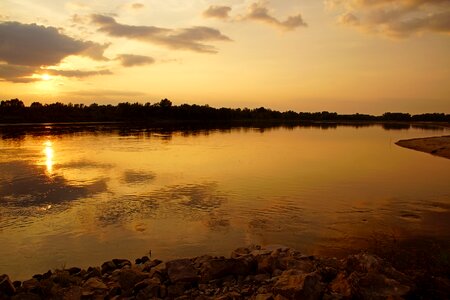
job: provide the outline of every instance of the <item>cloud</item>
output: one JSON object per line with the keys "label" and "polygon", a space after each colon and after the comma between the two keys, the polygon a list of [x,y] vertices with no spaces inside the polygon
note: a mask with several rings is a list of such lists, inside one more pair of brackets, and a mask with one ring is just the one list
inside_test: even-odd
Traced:
{"label": "cloud", "polygon": [[95,14],[91,16],[92,22],[99,26],[98,30],[107,34],[113,37],[120,37],[138,40],[150,43],[161,45],[171,49],[176,49],[189,50],[197,52],[210,53],[217,53],[217,50],[214,46],[204,43],[214,41],[232,41],[227,36],[223,35],[220,31],[213,28],[201,26],[179,29],[171,29],[152,26],[139,26],[120,24],[113,17]]}
{"label": "cloud", "polygon": [[229,14],[232,8],[228,6],[215,6],[213,5],[203,12],[203,16],[210,18],[216,18],[224,20],[230,19],[234,21],[248,21],[248,20],[261,22],[266,24],[271,25],[283,30],[293,30],[299,27],[306,27],[307,23],[303,19],[302,15],[300,14],[295,15],[287,17],[284,21],[279,20],[270,14],[269,10],[263,1],[252,3],[248,8],[248,11],[243,15],[233,18],[230,17]]}
{"label": "cloud", "polygon": [[136,55],[128,54],[121,54],[123,55],[118,55],[116,59],[121,61],[122,66],[127,67],[137,66],[149,64],[153,64],[155,61],[155,59],[151,57],[147,56]]}
{"label": "cloud", "polygon": [[450,34],[450,0],[381,0],[377,1],[369,0],[328,0],[327,7],[333,11],[339,11],[338,21],[342,24],[356,27],[365,31],[379,33],[393,37],[407,37],[419,33],[429,32],[438,33]]}
{"label": "cloud", "polygon": [[229,14],[232,9],[231,7],[227,6],[219,6],[211,5],[207,10],[203,12],[203,14],[205,17],[214,18],[225,19],[229,18]]}
{"label": "cloud", "polygon": [[305,27],[308,25],[304,21],[300,13],[293,16],[289,16],[285,21],[281,21],[270,15],[269,10],[262,2],[258,2],[252,4],[249,8],[248,14],[244,16],[244,19],[250,20],[254,20],[266,23],[277,27],[284,30],[291,30],[295,29],[299,27]]}
{"label": "cloud", "polygon": [[131,8],[132,8],[136,10],[142,9],[146,6],[144,4],[140,3],[133,3],[131,4]]}
{"label": "cloud", "polygon": [[110,74],[108,70],[94,71],[66,70],[68,71],[47,69],[45,67],[57,65],[65,58],[72,55],[84,56],[95,60],[102,61],[108,60],[103,54],[109,44],[102,45],[91,41],[83,41],[74,39],[59,32],[58,28],[41,26],[34,24],[25,24],[17,22],[4,22],[0,24],[0,80],[18,83],[27,83],[41,80],[37,77],[33,77],[33,74],[39,74],[44,72],[67,77],[83,77],[97,75]]}
{"label": "cloud", "polygon": [[87,42],[74,39],[66,35],[60,33],[57,28],[41,26],[34,24],[24,24],[17,22],[5,22],[0,24],[0,60],[10,64],[32,66],[44,66],[55,65],[59,63],[66,57],[72,55],[78,55],[87,56],[96,60],[108,60],[103,56],[103,52],[107,46],[88,41]]}
{"label": "cloud", "polygon": [[102,75],[109,75],[113,73],[109,70],[90,71],[76,70],[61,70],[51,69],[47,69],[46,68],[45,73],[56,76],[73,77],[82,78],[91,76]]}
{"label": "cloud", "polygon": [[34,67],[15,65],[4,64],[0,64],[0,80],[13,82],[16,83],[26,83],[33,82],[39,80],[38,78],[34,78],[30,77],[35,72],[36,68]]}

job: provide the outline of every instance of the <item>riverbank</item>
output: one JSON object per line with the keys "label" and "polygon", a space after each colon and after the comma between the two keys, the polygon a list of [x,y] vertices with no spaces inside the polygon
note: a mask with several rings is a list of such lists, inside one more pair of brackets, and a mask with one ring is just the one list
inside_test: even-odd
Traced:
{"label": "riverbank", "polygon": [[362,299],[411,298],[444,299],[450,292],[450,282],[447,276],[430,276],[419,271],[406,274],[394,269],[390,263],[374,255],[363,253],[349,256],[343,259],[308,256],[293,249],[279,246],[265,247],[253,246],[234,250],[229,258],[204,255],[188,259],[180,259],[164,262],[146,256],[136,259],[134,263],[125,259],[115,259],[105,262],[99,267],[90,267],[86,270],[75,267],[38,274],[23,282],[13,281],[6,275],[0,276],[0,299],[199,299],[256,299],[261,300],[278,299],[340,299],[355,298]]}
{"label": "riverbank", "polygon": [[442,136],[440,137],[418,138],[405,140],[401,140],[395,143],[399,146],[415,150],[450,159],[450,136]]}

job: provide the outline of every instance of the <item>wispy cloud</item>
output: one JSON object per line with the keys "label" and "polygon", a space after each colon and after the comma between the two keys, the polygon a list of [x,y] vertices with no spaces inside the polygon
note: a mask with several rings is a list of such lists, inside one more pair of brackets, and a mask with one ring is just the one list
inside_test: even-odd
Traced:
{"label": "wispy cloud", "polygon": [[366,0],[327,0],[327,6],[333,11],[339,11],[338,21],[342,24],[356,27],[366,31],[384,34],[393,37],[407,37],[417,33],[432,32],[450,34],[450,0],[382,0],[378,1]]}
{"label": "wispy cloud", "polygon": [[144,65],[153,64],[155,61],[155,59],[151,57],[147,56],[138,55],[126,54],[120,54],[122,55],[118,55],[116,59],[119,60],[124,67],[130,67]]}
{"label": "wispy cloud", "polygon": [[132,3],[131,6],[132,9],[139,10],[144,8],[145,6],[144,4],[140,3]]}
{"label": "wispy cloud", "polygon": [[282,30],[293,30],[299,27],[306,27],[307,23],[303,19],[302,15],[299,13],[295,15],[289,16],[284,20],[280,20],[271,14],[270,10],[267,6],[265,2],[262,1],[253,3],[249,6],[247,11],[242,15],[235,17],[230,17],[230,13],[233,7],[225,6],[211,6],[206,10],[203,13],[204,16],[210,18],[215,18],[224,20],[241,21],[256,21],[270,25]]}
{"label": "wispy cloud", "polygon": [[107,34],[113,37],[120,37],[138,40],[145,42],[161,45],[173,49],[191,50],[191,51],[207,53],[217,53],[217,48],[205,42],[221,41],[230,41],[231,39],[224,35],[218,30],[210,27],[200,26],[178,29],[172,29],[153,26],[143,26],[129,25],[118,23],[113,17],[97,14],[91,16],[92,22],[98,26],[98,30]]}
{"label": "wispy cloud", "polygon": [[213,5],[203,12],[204,17],[213,18],[225,19],[229,18],[229,14],[232,9],[231,7],[227,6],[219,6]]}

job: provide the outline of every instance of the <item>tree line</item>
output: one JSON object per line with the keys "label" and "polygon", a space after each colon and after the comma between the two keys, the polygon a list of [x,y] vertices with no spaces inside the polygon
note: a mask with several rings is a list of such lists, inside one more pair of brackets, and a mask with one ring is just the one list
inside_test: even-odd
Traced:
{"label": "tree line", "polygon": [[0,101],[0,123],[31,123],[54,122],[144,122],[167,121],[260,121],[330,121],[334,122],[357,121],[388,121],[413,122],[417,121],[450,122],[450,115],[442,113],[429,113],[414,115],[407,113],[387,112],[379,116],[364,114],[339,114],[327,111],[317,112],[295,112],[291,110],[282,112],[262,107],[253,109],[245,108],[214,108],[207,105],[186,104],[174,105],[167,98],[155,103],[122,102],[116,105],[100,105],[95,103],[88,105],[70,103],[66,104],[58,102],[49,104],[42,104],[34,101],[30,106],[25,106],[21,100],[17,99]]}

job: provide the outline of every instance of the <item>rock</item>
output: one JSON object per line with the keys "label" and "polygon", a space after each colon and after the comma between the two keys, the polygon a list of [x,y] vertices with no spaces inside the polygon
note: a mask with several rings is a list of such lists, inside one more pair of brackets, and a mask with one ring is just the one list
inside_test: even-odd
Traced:
{"label": "rock", "polygon": [[400,298],[406,296],[410,290],[410,287],[401,284],[397,281],[393,279],[388,278],[384,275],[379,273],[374,272],[370,272],[362,276],[354,271],[349,278],[349,280],[354,288],[356,297],[365,299]]}
{"label": "rock", "polygon": [[143,271],[147,272],[149,271],[153,268],[157,266],[162,263],[162,261],[157,259],[150,261],[151,260],[143,261],[141,258],[141,262],[144,264]]}
{"label": "rock", "polygon": [[272,293],[268,293],[266,294],[260,294],[256,295],[255,300],[273,300],[273,295]]}
{"label": "rock", "polygon": [[242,248],[238,248],[232,251],[231,255],[232,256],[230,257],[235,259],[240,257],[243,256],[250,254],[250,252],[251,252],[249,248],[241,247]]}
{"label": "rock", "polygon": [[323,286],[320,281],[320,277],[318,274],[314,273],[305,274],[300,271],[296,270],[288,270],[283,273],[276,282],[273,288],[275,294],[279,294],[286,298],[293,299],[320,299],[323,291]]}
{"label": "rock", "polygon": [[108,288],[100,279],[96,278],[89,278],[83,285],[83,291],[103,290],[108,290]]}
{"label": "rock", "polygon": [[10,280],[8,276],[8,275],[5,274],[0,276],[0,295],[5,295],[10,296],[14,294],[16,290],[16,289],[13,284]]}
{"label": "rock", "polygon": [[33,293],[25,292],[23,293],[17,294],[12,297],[11,296],[11,300],[41,300],[42,298],[38,295]]}
{"label": "rock", "polygon": [[330,286],[332,292],[336,293],[345,297],[351,297],[352,293],[352,288],[349,282],[346,278],[346,274],[342,272],[337,275],[337,276],[333,281]]}
{"label": "rock", "polygon": [[101,273],[100,268],[89,267],[86,273],[83,277],[84,280],[86,280],[90,278],[97,277],[101,277],[102,274]]}
{"label": "rock", "polygon": [[112,261],[106,261],[108,262],[104,262],[101,267],[101,274],[110,273],[119,267]]}
{"label": "rock", "polygon": [[35,291],[39,289],[39,283],[37,279],[33,278],[22,282],[22,288],[27,291],[31,291],[31,292]]}
{"label": "rock", "polygon": [[198,273],[194,266],[193,262],[188,259],[179,259],[171,261],[166,263],[167,267],[167,271],[169,278],[172,283],[183,282],[197,282],[199,279]]}
{"label": "rock", "polygon": [[313,262],[309,260],[303,259],[298,259],[291,257],[286,257],[279,259],[278,264],[279,268],[283,270],[291,269],[295,269],[303,271],[305,273],[309,273],[313,272],[317,269],[316,268]]}
{"label": "rock", "polygon": [[82,293],[82,289],[78,286],[73,286],[69,288],[68,288],[63,291],[63,294],[62,299],[65,300],[77,300],[81,299]]}
{"label": "rock", "polygon": [[247,258],[233,259],[229,259],[221,258],[211,259],[202,264],[201,269],[201,273],[202,281],[206,282],[215,279],[221,278],[230,275],[238,276],[239,275],[246,275],[254,273],[256,263],[253,258],[249,257]]}
{"label": "rock", "polygon": [[119,286],[126,292],[127,292],[134,288],[134,287],[137,283],[146,279],[150,276],[149,275],[138,270],[134,269],[121,269],[118,278]]}
{"label": "rock", "polygon": [[133,293],[137,295],[136,298],[139,299],[145,299],[156,298],[160,296],[160,284],[159,280],[155,279],[146,279],[136,284],[134,288],[133,289]]}
{"label": "rock", "polygon": [[130,266],[131,268],[131,262],[129,260],[125,259],[113,259],[112,261],[117,267],[118,268],[122,268],[126,266]]}
{"label": "rock", "polygon": [[259,255],[256,257],[257,263],[257,272],[260,273],[268,273],[272,274],[275,269],[277,269],[279,264],[277,258],[274,257],[268,254],[264,254],[266,255]]}
{"label": "rock", "polygon": [[185,291],[191,287],[190,283],[184,282],[177,282],[173,284],[172,284],[167,287],[168,290],[167,291],[169,297],[176,297],[181,295],[184,294]]}
{"label": "rock", "polygon": [[66,271],[68,271],[70,275],[74,275],[77,274],[81,272],[81,268],[75,267],[71,267],[73,268],[70,268]]}

